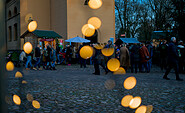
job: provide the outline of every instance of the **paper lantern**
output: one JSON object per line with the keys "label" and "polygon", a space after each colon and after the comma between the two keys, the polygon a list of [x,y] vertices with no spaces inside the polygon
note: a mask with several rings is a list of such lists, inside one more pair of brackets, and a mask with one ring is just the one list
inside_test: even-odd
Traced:
{"label": "paper lantern", "polygon": [[118,70],[113,73],[114,74],[115,74],[119,75],[120,73],[120,75],[125,74],[126,74],[126,72],[124,68],[120,67]]}
{"label": "paper lantern", "polygon": [[107,63],[107,68],[111,71],[117,71],[119,69],[120,65],[120,63],[118,59],[114,58],[110,59]]}
{"label": "paper lantern", "polygon": [[93,53],[93,48],[89,46],[85,46],[81,48],[80,51],[80,56],[84,59],[88,59],[88,58],[92,57]]}
{"label": "paper lantern", "polygon": [[114,48],[105,48],[101,50],[102,54],[105,56],[109,56],[113,55],[114,51]]}
{"label": "paper lantern", "polygon": [[102,0],[90,0],[88,3],[89,7],[93,9],[97,9],[101,7],[103,3],[102,4]]}
{"label": "paper lantern", "polygon": [[85,24],[82,28],[81,30],[83,35],[85,35],[87,37],[92,37],[90,36],[94,35],[95,31],[95,27],[93,25],[89,24]]}
{"label": "paper lantern", "polygon": [[129,107],[133,109],[138,108],[136,107],[140,106],[141,102],[141,97],[134,97],[130,102]]}
{"label": "paper lantern", "polygon": [[14,69],[14,65],[10,60],[6,65],[7,72],[8,71],[13,71]]}
{"label": "paper lantern", "polygon": [[122,98],[121,103],[122,106],[125,107],[129,107],[129,105],[131,101],[133,98],[133,96],[131,95],[126,95],[126,96]]}
{"label": "paper lantern", "polygon": [[16,71],[15,78],[20,78],[24,76],[18,71],[17,73]]}
{"label": "paper lantern", "polygon": [[40,103],[38,101],[34,100],[32,102],[33,107],[37,109],[41,108],[40,107]]}
{"label": "paper lantern", "polygon": [[13,95],[13,100],[16,105],[20,105],[21,104],[21,100],[19,96],[17,95]]}
{"label": "paper lantern", "polygon": [[28,54],[31,53],[33,48],[31,43],[30,42],[26,42],[23,47],[23,50],[26,51],[24,52]]}
{"label": "paper lantern", "polygon": [[96,28],[94,29],[99,29],[101,26],[101,20],[97,17],[92,17],[88,20],[88,24],[90,24],[94,26]]}
{"label": "paper lantern", "polygon": [[143,105],[144,106],[140,106],[140,107],[136,109],[135,113],[146,113],[147,107]]}
{"label": "paper lantern", "polygon": [[28,25],[28,31],[31,32],[35,31],[37,28],[37,22],[35,21],[31,21]]}
{"label": "paper lantern", "polygon": [[136,83],[136,78],[134,77],[129,77],[124,81],[124,85],[125,89],[128,89],[129,90],[135,87]]}

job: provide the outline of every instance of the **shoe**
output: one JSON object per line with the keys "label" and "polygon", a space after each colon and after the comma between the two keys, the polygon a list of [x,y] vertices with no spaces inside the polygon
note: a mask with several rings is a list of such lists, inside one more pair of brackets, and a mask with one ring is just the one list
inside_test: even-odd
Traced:
{"label": "shoe", "polygon": [[28,68],[26,68],[26,70],[31,70]]}
{"label": "shoe", "polygon": [[33,67],[33,70],[37,70],[37,68]]}
{"label": "shoe", "polygon": [[179,81],[183,81],[183,79],[179,78],[175,80]]}
{"label": "shoe", "polygon": [[171,79],[167,77],[163,77],[163,79],[169,80]]}
{"label": "shoe", "polygon": [[40,72],[42,69],[43,68],[39,68]]}

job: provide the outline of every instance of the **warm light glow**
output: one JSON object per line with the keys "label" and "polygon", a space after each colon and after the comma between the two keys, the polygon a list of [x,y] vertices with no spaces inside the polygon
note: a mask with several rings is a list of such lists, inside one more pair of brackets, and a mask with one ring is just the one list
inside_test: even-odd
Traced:
{"label": "warm light glow", "polygon": [[143,105],[144,106],[140,106],[140,107],[136,109],[135,113],[148,113],[146,112],[147,108],[147,107]]}
{"label": "warm light glow", "polygon": [[26,98],[27,98],[28,101],[33,101],[33,96],[31,94],[27,94]]}
{"label": "warm light glow", "polygon": [[22,83],[23,84],[27,84],[27,81],[23,80]]}
{"label": "warm light glow", "polygon": [[19,78],[23,77],[23,76],[18,70],[15,75],[15,78]]}
{"label": "warm light glow", "polygon": [[130,102],[133,98],[133,96],[131,95],[126,95],[126,96],[122,98],[121,103],[122,106],[125,107],[129,107]]}
{"label": "warm light glow", "polygon": [[135,97],[130,101],[129,106],[130,108],[134,109],[138,107],[141,103],[141,98],[139,97]]}
{"label": "warm light glow", "polygon": [[8,71],[13,71],[14,69],[14,65],[10,60],[6,65],[7,72]]}
{"label": "warm light glow", "polygon": [[33,107],[37,109],[41,108],[40,107],[40,103],[38,101],[34,100],[32,102]]}
{"label": "warm light glow", "polygon": [[25,22],[28,23],[29,23],[31,17],[32,19],[33,17],[31,13],[30,13],[26,15],[25,18]]}
{"label": "warm light glow", "polygon": [[103,44],[96,44],[95,43],[94,48],[99,49],[103,49],[105,45]]}
{"label": "warm light glow", "polygon": [[124,81],[124,85],[125,89],[129,89],[127,90],[134,88],[136,84],[136,78],[134,77],[129,77]]}
{"label": "warm light glow", "polygon": [[94,26],[96,28],[94,29],[99,29],[101,26],[101,20],[97,17],[92,17],[88,20],[88,24],[90,24]]}
{"label": "warm light glow", "polygon": [[89,7],[93,9],[97,9],[101,7],[103,3],[102,4],[102,0],[90,0],[88,3]]}
{"label": "warm light glow", "polygon": [[121,74],[126,74],[126,72],[124,68],[120,67],[118,70],[113,73],[113,74],[117,74],[118,76],[118,74],[123,75]]}
{"label": "warm light glow", "polygon": [[107,68],[111,71],[117,71],[119,69],[120,65],[120,63],[118,59],[114,58],[110,59],[107,63]]}
{"label": "warm light glow", "polygon": [[148,105],[147,108],[147,109],[146,113],[151,113],[153,110],[153,106],[152,105]]}
{"label": "warm light glow", "polygon": [[20,105],[21,104],[21,100],[19,96],[17,95],[13,95],[13,100],[16,105]]}
{"label": "warm light glow", "polygon": [[109,56],[113,55],[114,51],[114,48],[105,48],[101,50],[102,54],[105,56]]}
{"label": "warm light glow", "polygon": [[28,25],[28,31],[31,32],[35,31],[37,28],[37,22],[35,21],[31,21]]}
{"label": "warm light glow", "polygon": [[82,34],[86,36],[87,37],[92,37],[90,36],[94,35],[95,31],[95,27],[93,25],[89,24],[85,24],[82,28]]}
{"label": "warm light glow", "polygon": [[23,47],[23,50],[26,51],[24,52],[28,54],[31,53],[33,48],[31,43],[30,42],[26,42]]}
{"label": "warm light glow", "polygon": [[104,85],[106,89],[109,89],[110,90],[114,88],[116,84],[115,85],[115,81],[110,79],[111,80],[107,80]]}
{"label": "warm light glow", "polygon": [[88,59],[88,58],[92,57],[93,53],[93,48],[89,46],[85,46],[81,48],[80,51],[80,56],[84,59]]}

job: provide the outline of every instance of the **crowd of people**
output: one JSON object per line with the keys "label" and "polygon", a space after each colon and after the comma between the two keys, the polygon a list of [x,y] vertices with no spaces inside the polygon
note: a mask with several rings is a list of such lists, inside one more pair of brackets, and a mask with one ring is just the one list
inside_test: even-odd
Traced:
{"label": "crowd of people", "polygon": [[[64,64],[69,66],[72,64],[79,63],[81,68],[83,67],[86,68],[86,64],[93,64],[94,66],[95,72],[92,74],[99,75],[100,75],[100,70],[99,66],[101,66],[104,70],[106,75],[109,71],[106,65],[109,59],[113,58],[117,58],[120,62],[120,66],[124,68],[126,70],[130,69],[132,73],[137,73],[139,72],[144,73],[148,73],[151,71],[152,65],[152,60],[154,52],[154,47],[151,42],[147,42],[146,44],[142,43],[128,45],[126,44],[116,45],[112,43],[113,42],[109,40],[107,44],[105,44],[104,48],[114,48],[115,52],[110,56],[107,57],[102,54],[101,50],[93,46],[98,44],[90,44],[90,46],[94,48],[94,55],[89,59],[88,60],[81,58],[79,52],[82,47],[87,44],[80,45],[79,48],[78,48],[74,46],[68,45],[63,49],[61,49],[57,43],[56,48],[53,47],[49,44],[47,44],[43,50],[40,49],[40,45],[38,44],[36,48],[29,54],[25,54],[23,50],[21,54],[19,59],[21,64],[24,64],[24,59],[26,58],[25,66],[27,70],[31,69],[38,70],[46,69],[47,70],[56,70],[56,68],[55,64]],[[179,78],[179,72],[184,74],[185,70],[185,64],[184,66],[185,60],[185,50],[184,45],[182,41],[179,41],[178,46],[175,45],[176,41],[176,37],[172,37],[171,41],[168,43],[164,40],[159,46],[161,66],[161,70],[165,69],[167,71],[166,72],[163,78],[168,80],[167,76],[172,68],[174,68],[176,73],[176,79],[179,80],[183,80]],[[34,59],[34,65],[32,64]],[[41,67],[41,63],[43,67],[42,69]]]}

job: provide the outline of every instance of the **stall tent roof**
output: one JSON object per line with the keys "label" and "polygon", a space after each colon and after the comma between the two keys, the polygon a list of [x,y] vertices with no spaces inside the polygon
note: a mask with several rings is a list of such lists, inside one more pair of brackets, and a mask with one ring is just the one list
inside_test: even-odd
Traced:
{"label": "stall tent roof", "polygon": [[141,43],[135,38],[119,38],[125,43]]}
{"label": "stall tent roof", "polygon": [[27,31],[20,37],[23,38],[24,38],[26,34],[31,33],[32,33],[39,38],[47,38],[45,39],[50,38],[62,38],[62,36],[61,36],[57,33],[53,31],[45,30],[36,30],[32,32]]}

